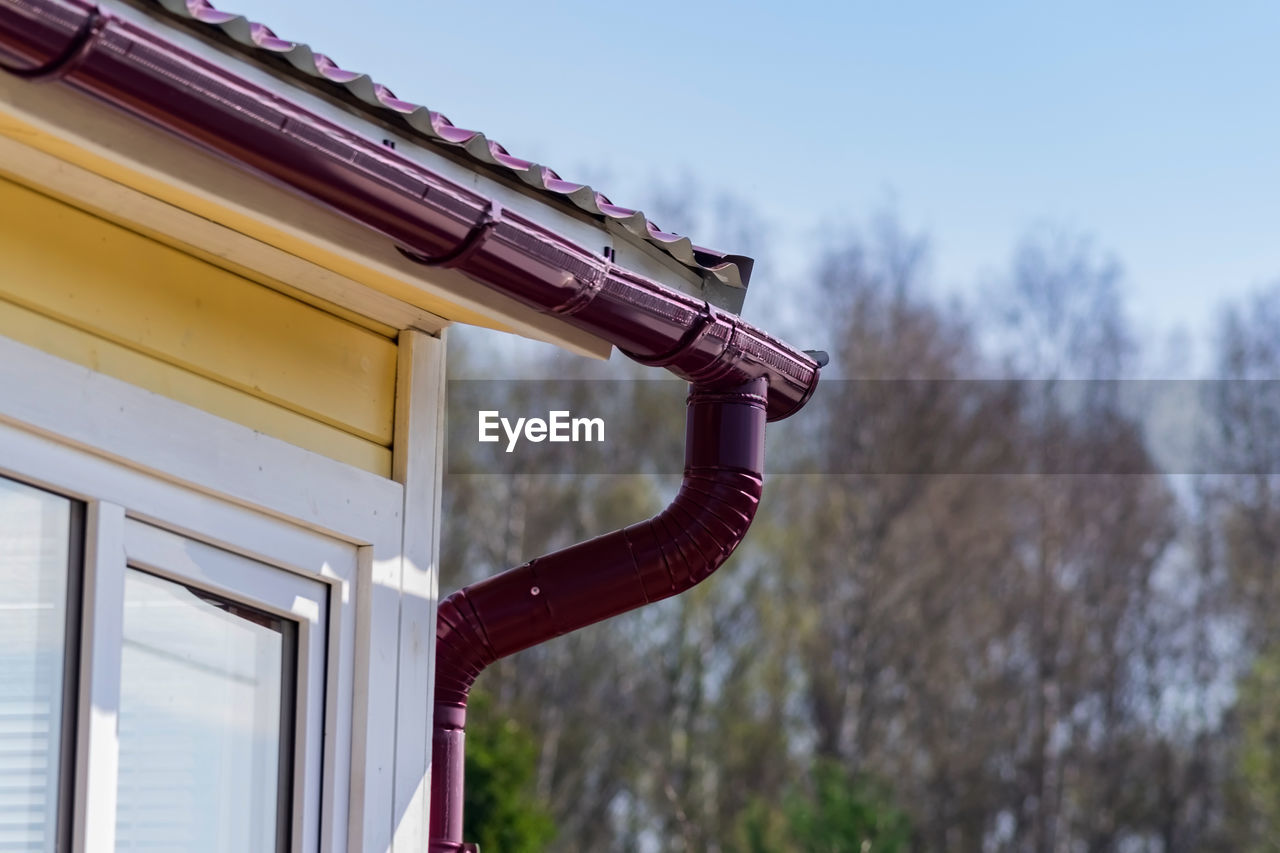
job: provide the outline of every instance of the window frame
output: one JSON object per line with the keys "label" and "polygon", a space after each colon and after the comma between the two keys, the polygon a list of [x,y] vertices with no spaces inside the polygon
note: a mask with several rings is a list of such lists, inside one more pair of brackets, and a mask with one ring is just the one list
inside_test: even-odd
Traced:
{"label": "window frame", "polygon": [[96,466],[80,452],[35,437],[46,453],[22,454],[36,449],[30,439],[0,422],[0,475],[67,498],[85,509],[80,548],[83,570],[73,565],[68,584],[79,588],[79,596],[69,599],[68,621],[79,618],[66,632],[80,637],[76,647],[68,650],[64,680],[74,684],[62,711],[68,727],[61,741],[63,768],[59,806],[71,813],[57,815],[60,833],[70,833],[70,847],[61,841],[59,848],[85,853],[114,853],[118,774],[117,714],[119,709],[125,576],[131,567],[291,620],[297,627],[297,661],[292,720],[292,797],[287,815],[291,853],[314,853],[342,847],[328,844],[334,788],[340,780],[334,737],[326,737],[325,719],[350,717],[350,702],[344,711],[337,686],[352,679],[342,677],[339,661],[345,654],[337,636],[343,623],[354,621],[351,604],[342,605],[347,580],[355,576],[359,563],[357,547],[329,547],[320,572],[236,550],[147,516],[139,517],[120,504],[92,498],[74,484],[40,465],[52,456],[79,472]]}
{"label": "window frame", "polygon": [[49,740],[49,746],[58,752],[46,757],[46,767],[57,767],[56,779],[51,800],[55,813],[45,816],[45,829],[53,834],[54,850],[68,850],[73,829],[71,811],[74,789],[77,732],[78,680],[82,608],[81,584],[85,542],[85,506],[81,501],[18,479],[0,475],[0,488],[4,482],[17,486],[23,491],[34,492],[64,504],[66,508],[66,550],[64,586],[62,591],[61,672],[57,680],[58,711],[49,717],[57,720],[57,736]]}
{"label": "window frame", "polygon": [[[296,640],[288,731],[292,736],[282,746],[293,757],[285,778],[291,789],[284,820],[288,823],[289,850],[318,851],[318,833],[309,825],[305,815],[320,813],[323,759],[324,695],[327,648],[326,636],[333,591],[331,582],[294,571],[286,571],[126,516],[123,531],[124,565],[109,567],[126,575],[131,568],[187,587],[209,592],[223,599],[287,620],[295,626]],[[123,630],[123,597],[120,601],[97,599],[94,606],[112,611],[95,615],[105,623],[120,612],[120,630],[113,629],[110,643],[119,644]],[[114,832],[114,813],[109,826],[86,826],[86,833],[97,839]],[[121,654],[121,648],[100,649],[114,664]],[[104,809],[94,810],[101,820]],[[97,760],[113,760],[108,755]],[[123,596],[123,578],[119,586]]]}

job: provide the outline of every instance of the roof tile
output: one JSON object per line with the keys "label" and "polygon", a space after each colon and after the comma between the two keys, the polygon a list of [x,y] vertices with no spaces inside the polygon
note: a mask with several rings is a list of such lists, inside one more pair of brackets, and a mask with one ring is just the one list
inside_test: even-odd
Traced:
{"label": "roof tile", "polygon": [[505,148],[482,133],[457,126],[440,113],[396,97],[392,91],[365,74],[341,68],[336,62],[306,45],[279,38],[269,27],[237,14],[221,11],[205,0],[151,0],[169,12],[190,21],[216,28],[242,50],[269,54],[282,58],[315,81],[339,86],[377,117],[402,123],[428,143],[460,151],[477,164],[514,177],[556,203],[571,206],[602,221],[615,223],[635,238],[652,245],[695,272],[731,286],[746,287],[753,263],[750,258],[696,246],[687,237],[661,230],[641,212],[613,204],[610,199],[586,185],[566,181],[550,168],[511,155]]}

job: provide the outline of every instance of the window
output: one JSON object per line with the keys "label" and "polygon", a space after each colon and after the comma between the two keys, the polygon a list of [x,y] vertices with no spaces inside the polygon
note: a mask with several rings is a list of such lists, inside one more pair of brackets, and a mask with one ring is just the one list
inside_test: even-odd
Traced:
{"label": "window", "polygon": [[66,720],[72,708],[77,620],[76,583],[82,533],[79,503],[0,477],[0,850],[51,851],[64,848],[67,831],[60,802],[67,801],[69,742],[75,730]]}
{"label": "window", "polygon": [[[100,523],[86,526],[84,503],[0,476],[0,851],[65,851],[79,821],[79,836],[94,839],[93,849],[123,851],[180,850],[195,853],[313,849],[317,833],[305,817],[319,815],[329,588],[325,581],[258,561],[117,512],[100,512]],[[84,813],[73,809],[78,737],[83,741]],[[79,666],[81,623],[93,625],[84,645],[87,667]],[[96,565],[86,565],[86,528],[95,544]],[[81,608],[81,585],[87,576],[93,580]]]}
{"label": "window", "polygon": [[[0,678],[0,850],[106,853],[122,850],[374,851],[421,848],[427,827],[426,775],[430,754],[431,632],[434,622],[434,529],[431,523],[406,531],[402,521],[410,498],[404,486],[0,338]],[[420,453],[413,516],[431,518],[431,454]],[[177,806],[201,796],[215,799],[191,811]],[[217,764],[200,758],[215,742],[221,746]],[[166,693],[167,681],[181,678],[187,687]],[[413,432],[434,448],[430,428]]]}
{"label": "window", "polygon": [[126,521],[121,630],[118,765],[115,838],[117,851],[169,849],[207,853],[290,850],[295,819],[310,802],[318,813],[318,789],[293,782],[308,753],[320,764],[328,586],[322,582],[287,572],[139,521]]}
{"label": "window", "polygon": [[130,567],[124,582],[116,850],[164,848],[188,851],[230,851],[287,849],[293,695],[295,623]]}

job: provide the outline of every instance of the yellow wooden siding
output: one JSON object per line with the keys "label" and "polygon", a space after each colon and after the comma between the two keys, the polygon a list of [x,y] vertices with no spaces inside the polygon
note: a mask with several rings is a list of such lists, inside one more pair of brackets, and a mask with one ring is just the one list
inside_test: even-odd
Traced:
{"label": "yellow wooden siding", "polygon": [[[291,284],[306,280],[323,269],[293,255],[289,255],[211,221],[124,187],[96,174],[9,139],[0,132],[0,180],[8,180],[166,245],[389,338],[395,338],[400,327],[377,320]],[[238,249],[224,240],[215,240],[207,250],[178,235],[200,238],[191,232],[198,227],[233,234],[262,248],[254,260],[280,268],[280,258],[288,258],[284,265],[295,267],[279,278],[232,260]],[[115,208],[103,207],[113,190],[119,193]],[[165,208],[165,214],[157,216],[147,207]],[[171,229],[174,233],[161,232],[160,227]]]}
{"label": "yellow wooden siding", "polygon": [[87,151],[72,141],[44,131],[8,113],[0,103],[0,134],[168,203],[228,227],[302,258],[306,258],[325,268],[450,321],[511,332],[510,326],[484,314],[430,294],[404,281],[371,269],[337,252],[321,248],[251,216],[208,200],[163,180],[139,172]]}
{"label": "yellow wooden siding", "polygon": [[117,377],[170,398],[237,421],[260,431],[357,467],[385,476],[390,474],[391,450],[243,392],[0,299],[0,335],[41,350],[98,372]]}
{"label": "yellow wooden siding", "polygon": [[0,301],[0,333],[291,442],[384,475],[389,474],[397,355],[394,341],[160,243],[11,182],[0,180]]}

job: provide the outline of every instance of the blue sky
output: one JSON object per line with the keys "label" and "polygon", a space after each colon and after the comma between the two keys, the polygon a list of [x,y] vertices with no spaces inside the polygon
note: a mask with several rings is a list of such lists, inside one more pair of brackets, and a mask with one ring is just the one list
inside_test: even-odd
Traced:
{"label": "blue sky", "polygon": [[942,289],[967,291],[1004,264],[1016,239],[1031,226],[1047,223],[1090,234],[1123,262],[1130,311],[1140,331],[1159,337],[1177,326],[1206,333],[1219,301],[1280,278],[1280,3],[1010,3],[722,2],[718,0],[524,3],[495,0],[450,3],[218,0],[221,8],[244,13],[389,85],[398,95],[442,111],[460,125],[483,130],[518,155],[550,165],[568,179],[586,179],[621,204],[635,205],[649,181],[693,175],[708,189],[733,191],[759,209],[775,233],[766,262],[795,276],[822,223],[857,222],[889,204],[906,224],[931,235],[934,277]]}

